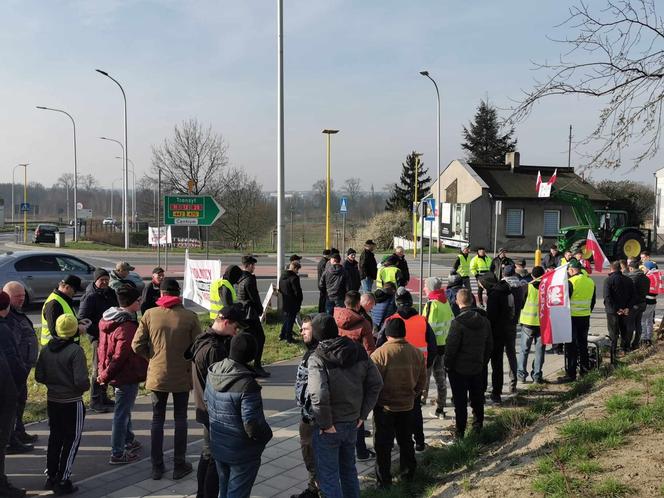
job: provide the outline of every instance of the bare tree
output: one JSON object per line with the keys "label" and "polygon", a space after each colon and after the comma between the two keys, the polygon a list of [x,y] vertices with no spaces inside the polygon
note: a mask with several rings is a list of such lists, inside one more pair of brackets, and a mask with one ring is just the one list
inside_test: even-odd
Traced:
{"label": "bare tree", "polygon": [[570,9],[568,18],[561,26],[571,27],[572,35],[555,40],[568,48],[557,63],[539,64],[535,67],[548,73],[545,79],[536,83],[533,89],[526,92],[524,97],[513,110],[512,120],[524,119],[530,112],[534,104],[546,97],[556,95],[574,95],[601,98],[606,101],[599,115],[597,126],[580,144],[597,143],[597,148],[588,157],[588,166],[620,167],[620,150],[631,144],[639,144],[644,148],[634,159],[634,168],[644,160],[654,157],[659,147],[662,127],[662,109],[664,101],[664,22],[656,13],[655,0],[607,0],[604,8],[591,8],[582,1]]}
{"label": "bare tree", "polygon": [[93,191],[98,189],[100,185],[98,181],[94,176],[90,174],[80,175],[78,180],[80,188],[87,191]]}
{"label": "bare tree", "polygon": [[350,203],[354,205],[359,198],[361,194],[361,182],[360,178],[349,178],[345,180],[342,190],[349,198]]}
{"label": "bare tree", "polygon": [[74,183],[74,177],[73,173],[63,173],[57,180],[54,186],[62,188],[68,190],[72,190]]}
{"label": "bare tree", "polygon": [[166,192],[184,194],[189,193],[189,181],[193,182],[191,192],[196,195],[202,194],[219,195],[224,191],[224,171],[228,164],[227,146],[221,135],[214,132],[210,126],[204,129],[196,119],[191,119],[174,128],[173,138],[164,140],[163,144],[152,148],[153,153],[152,168],[155,181],[157,170],[161,168],[163,185]]}

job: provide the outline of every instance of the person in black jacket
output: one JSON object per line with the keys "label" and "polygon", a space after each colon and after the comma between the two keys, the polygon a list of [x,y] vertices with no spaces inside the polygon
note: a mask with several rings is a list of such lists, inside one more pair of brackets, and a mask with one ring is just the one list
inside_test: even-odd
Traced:
{"label": "person in black jacket", "polygon": [[408,283],[410,279],[409,267],[405,257],[405,251],[403,247],[397,246],[394,254],[397,258],[396,266],[400,271],[399,280],[396,285],[405,287]]}
{"label": "person in black jacket", "polygon": [[343,264],[345,280],[346,291],[359,291],[361,284],[361,276],[358,263],[356,259],[356,250],[349,248],[346,254],[346,259]]}
{"label": "person in black jacket", "polygon": [[640,268],[640,261],[636,260],[632,260],[628,265],[630,271],[626,274],[632,281],[634,285],[635,293],[634,303],[628,316],[627,331],[628,336],[632,337],[630,348],[633,350],[638,348],[640,344],[642,332],[642,318],[646,308],[646,300],[650,287],[650,280]]}
{"label": "person in black jacket", "polygon": [[325,249],[322,254],[322,256],[318,263],[317,268],[317,278],[319,293],[318,313],[324,313],[326,310],[327,296],[325,287],[320,284],[322,277],[330,258],[331,253],[330,249]]}
{"label": "person in black jacket", "polygon": [[114,405],[113,401],[109,399],[106,386],[101,387],[97,381],[98,371],[99,322],[104,312],[110,308],[118,305],[116,291],[109,287],[110,275],[106,270],[99,268],[94,271],[94,281],[89,284],[81,300],[78,318],[91,320],[87,331],[91,345],[92,354],[90,400],[90,410],[100,413],[107,413]]}
{"label": "person in black jacket", "polygon": [[279,291],[282,301],[282,307],[284,318],[279,338],[280,341],[286,341],[291,344],[296,342],[293,337],[293,329],[297,316],[300,311],[303,299],[303,295],[300,282],[300,278],[298,274],[301,267],[299,261],[292,261],[289,265],[288,270],[283,273],[279,281]]}
{"label": "person in black jacket", "polygon": [[330,261],[319,281],[319,288],[324,288],[327,298],[325,312],[331,316],[335,307],[344,307],[344,300],[346,289],[344,270],[341,264],[341,258],[339,253],[335,253],[330,256]]}
{"label": "person in black jacket", "polygon": [[618,341],[620,338],[623,352],[629,352],[631,344],[631,338],[628,334],[627,323],[631,307],[635,304],[635,293],[634,286],[630,278],[622,274],[619,260],[611,263],[611,271],[604,283],[603,291],[605,311],[607,315],[607,325],[611,342],[611,362],[615,363],[617,356],[617,351]]}
{"label": "person in black jacket", "polygon": [[513,260],[507,256],[507,248],[500,248],[496,257],[492,260],[489,270],[493,272],[498,280],[503,279],[503,271],[504,267],[509,265],[516,266]]}
{"label": "person in black jacket", "polygon": [[552,268],[550,267],[556,268],[560,265],[562,257],[558,250],[557,246],[554,244],[549,248],[549,253],[545,255],[542,259],[542,266],[545,268]]}
{"label": "person in black jacket", "polygon": [[26,495],[26,491],[15,487],[9,482],[5,473],[5,449],[9,441],[13,426],[17,407],[18,394],[14,378],[20,379],[25,372],[25,368],[19,360],[9,326],[6,322],[6,318],[10,311],[10,296],[5,292],[0,292],[0,378],[4,379],[0,384],[0,496],[11,498],[20,498]]}
{"label": "person in black jacket", "polygon": [[193,362],[192,377],[196,411],[196,421],[204,425],[204,438],[197,473],[198,486],[196,498],[217,498],[219,491],[219,479],[214,459],[212,455],[210,446],[209,417],[204,398],[205,385],[210,366],[227,358],[229,353],[231,339],[241,330],[246,327],[244,320],[244,312],[242,306],[237,304],[221,308],[216,318],[208,329],[199,336],[185,353],[185,358]]}
{"label": "person in black jacket", "polygon": [[155,267],[152,271],[152,275],[151,282],[143,288],[141,296],[141,313],[144,314],[147,310],[157,306],[156,302],[160,297],[160,285],[165,277],[164,269],[160,267]]}
{"label": "person in black jacket", "polygon": [[257,282],[254,273],[257,260],[253,256],[247,255],[242,257],[242,265],[244,269],[237,285],[238,302],[244,306],[245,314],[248,326],[247,332],[254,336],[257,345],[256,354],[254,361],[254,369],[258,377],[269,377],[270,373],[265,370],[262,366],[262,357],[265,340],[265,335],[260,318],[264,312],[257,286]]}
{"label": "person in black jacket", "polygon": [[377,262],[374,254],[375,246],[374,241],[370,239],[365,242],[364,248],[360,255],[359,262],[360,277],[362,281],[362,288],[363,292],[371,292],[377,276]]}

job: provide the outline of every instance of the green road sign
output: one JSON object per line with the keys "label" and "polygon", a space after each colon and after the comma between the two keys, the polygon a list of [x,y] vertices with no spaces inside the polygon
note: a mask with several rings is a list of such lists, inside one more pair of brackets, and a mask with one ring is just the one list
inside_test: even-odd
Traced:
{"label": "green road sign", "polygon": [[165,210],[165,225],[174,225],[207,226],[211,225],[224,213],[224,209],[217,202],[212,196],[186,196],[165,196],[164,208]]}

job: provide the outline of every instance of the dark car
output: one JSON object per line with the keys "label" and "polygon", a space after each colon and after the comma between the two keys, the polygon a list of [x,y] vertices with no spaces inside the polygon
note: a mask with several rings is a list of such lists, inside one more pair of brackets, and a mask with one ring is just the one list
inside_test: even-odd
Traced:
{"label": "dark car", "polygon": [[43,242],[48,243],[55,243],[55,235],[60,229],[54,224],[38,224],[35,230],[34,235],[34,243],[39,243]]}

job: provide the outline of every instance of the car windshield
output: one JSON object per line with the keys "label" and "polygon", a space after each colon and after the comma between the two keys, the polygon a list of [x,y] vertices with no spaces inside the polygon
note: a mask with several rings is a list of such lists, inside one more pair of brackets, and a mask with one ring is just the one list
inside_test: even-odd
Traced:
{"label": "car windshield", "polygon": [[58,229],[59,228],[55,225],[48,225],[42,224],[44,225],[39,225],[38,229],[52,231],[57,231]]}

